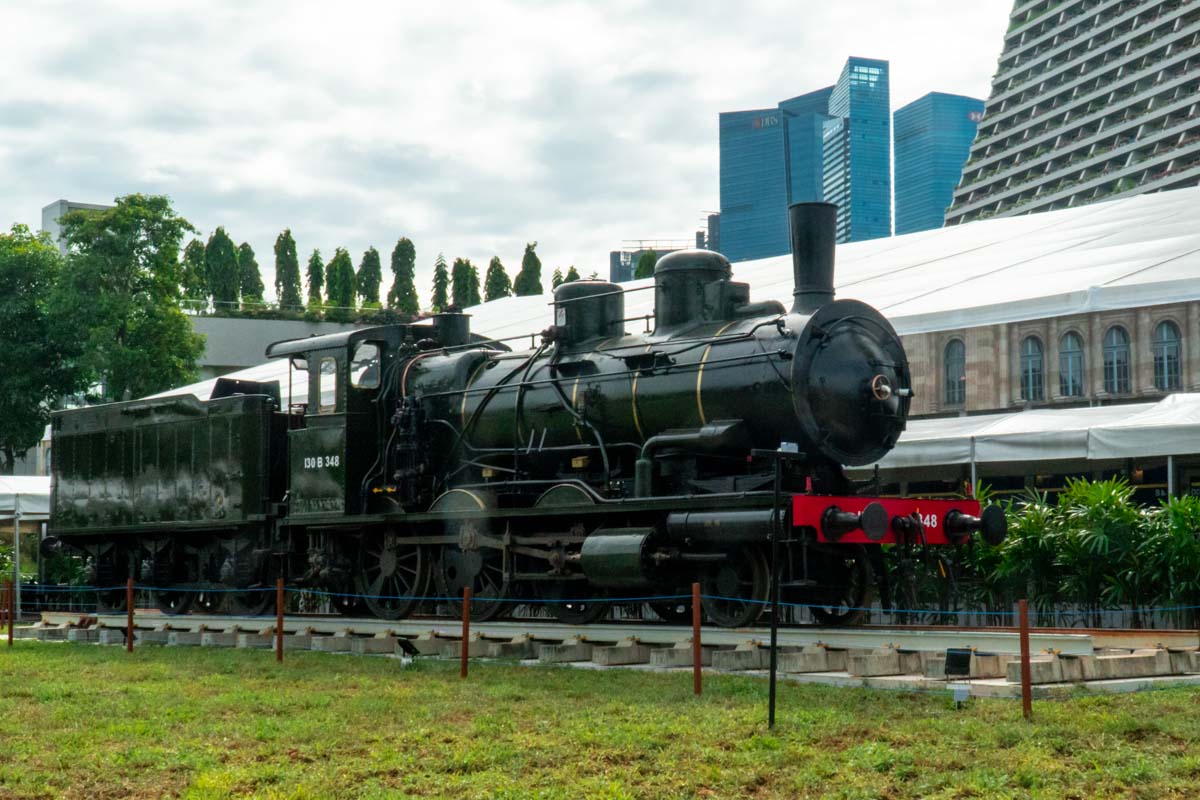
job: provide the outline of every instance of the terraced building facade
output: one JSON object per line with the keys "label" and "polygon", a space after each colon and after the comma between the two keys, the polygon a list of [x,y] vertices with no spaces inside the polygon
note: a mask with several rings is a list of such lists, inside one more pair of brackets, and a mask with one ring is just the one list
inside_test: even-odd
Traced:
{"label": "terraced building facade", "polygon": [[1095,201],[1200,184],[1200,0],[1016,0],[984,115],[946,219],[947,225],[1081,205]]}

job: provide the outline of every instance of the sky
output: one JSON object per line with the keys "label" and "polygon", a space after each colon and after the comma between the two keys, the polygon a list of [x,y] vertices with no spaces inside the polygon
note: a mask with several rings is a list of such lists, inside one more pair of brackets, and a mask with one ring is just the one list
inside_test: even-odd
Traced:
{"label": "sky", "polygon": [[786,98],[834,83],[848,55],[889,59],[893,109],[934,90],[987,98],[1012,0],[808,0],[527,2],[377,3],[283,2],[227,3],[101,2],[75,3],[0,0],[0,17],[8,31],[0,59],[0,224],[40,225],[40,208],[58,198],[101,203],[132,192],[165,194],[205,238],[221,224],[237,242],[251,243],[273,296],[273,244],[280,229],[291,227],[303,262],[315,247],[328,259],[336,246],[348,249],[356,265],[369,245],[381,251],[385,269],[397,237],[408,236],[417,248],[419,292],[426,301],[435,257],[469,257],[482,271],[496,254],[515,277],[526,242],[537,241],[546,285],[555,266],[608,276],[608,253],[630,239],[692,239],[706,212],[719,209],[717,113],[772,105]]}

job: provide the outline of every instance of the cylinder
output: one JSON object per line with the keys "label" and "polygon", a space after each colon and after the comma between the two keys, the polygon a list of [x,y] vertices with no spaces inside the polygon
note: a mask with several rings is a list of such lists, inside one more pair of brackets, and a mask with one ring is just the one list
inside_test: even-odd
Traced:
{"label": "cylinder", "polygon": [[580,564],[584,573],[593,585],[612,588],[634,588],[647,585],[649,579],[647,575],[648,566],[648,550],[653,528],[628,528],[611,531],[599,531],[586,539],[581,547]]}
{"label": "cylinder", "polygon": [[810,314],[834,298],[834,252],[836,239],[837,205],[823,202],[793,203],[788,209],[790,226],[794,281],[794,301],[792,312]]}
{"label": "cylinder", "polygon": [[774,512],[771,508],[739,511],[685,512],[672,513],[667,517],[666,529],[668,536],[674,540],[717,545],[763,542],[768,541],[772,532]]}

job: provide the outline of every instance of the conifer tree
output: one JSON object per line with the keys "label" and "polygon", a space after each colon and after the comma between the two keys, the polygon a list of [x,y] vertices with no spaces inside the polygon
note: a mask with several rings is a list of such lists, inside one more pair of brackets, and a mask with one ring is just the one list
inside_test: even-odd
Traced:
{"label": "conifer tree", "polygon": [[327,312],[332,318],[344,320],[348,319],[355,308],[355,276],[352,261],[347,251],[343,248],[337,248],[326,269],[326,293],[328,305],[334,307]]}
{"label": "conifer tree", "polygon": [[246,241],[239,246],[238,255],[238,263],[240,278],[240,284],[243,306],[262,305],[263,301],[264,288],[259,267],[257,263],[253,249]]}
{"label": "conifer tree", "polygon": [[512,295],[512,287],[510,279],[505,270],[499,257],[493,257],[490,262],[484,279],[484,301],[488,302]]}
{"label": "conifer tree", "polygon": [[637,279],[653,277],[656,263],[658,259],[657,254],[653,249],[642,253],[637,262],[633,278]]}
{"label": "conifer tree", "polygon": [[364,306],[379,307],[379,291],[382,278],[381,261],[378,251],[372,246],[364,252],[356,278],[356,290]]}
{"label": "conifer tree", "polygon": [[564,278],[564,282],[572,282],[580,280],[580,275],[575,266],[571,264]]}
{"label": "conifer tree", "polygon": [[433,281],[431,305],[434,311],[439,312],[445,310],[449,305],[448,291],[450,279],[446,262],[443,254],[439,253],[435,262],[435,269]]}
{"label": "conifer tree", "polygon": [[302,307],[301,298],[301,279],[296,246],[290,229],[284,229],[278,236],[274,246],[275,262],[275,289],[280,308],[286,310],[298,310]]}
{"label": "conifer tree", "polygon": [[556,267],[553,272],[551,281],[552,285],[552,289],[555,289],[564,282],[563,274],[560,268]]}
{"label": "conifer tree", "polygon": [[314,249],[307,262],[307,273],[308,303],[312,306],[320,306],[325,282],[325,273],[324,264],[319,249]]}
{"label": "conifer tree", "polygon": [[205,250],[205,271],[216,311],[236,309],[239,300],[240,280],[237,249],[223,227],[218,227],[210,237]]}
{"label": "conifer tree", "polygon": [[182,264],[181,287],[185,302],[184,307],[192,311],[202,311],[206,309],[209,297],[209,293],[205,267],[205,245],[200,239],[193,239],[186,247],[183,253]]}
{"label": "conifer tree", "polygon": [[461,309],[470,306],[471,292],[471,264],[469,260],[456,257],[451,268],[450,276],[452,304]]}
{"label": "conifer tree", "polygon": [[476,266],[468,260],[469,268],[468,295],[467,307],[479,305],[482,302],[480,294],[480,278],[478,270]]}
{"label": "conifer tree", "polygon": [[527,243],[523,257],[521,268],[513,283],[514,294],[518,296],[538,295],[543,293],[541,278],[541,263],[536,253],[537,242]]}
{"label": "conifer tree", "polygon": [[415,317],[419,312],[419,302],[415,284],[415,247],[407,237],[401,237],[397,242],[391,256],[391,270],[393,274],[393,281],[388,296],[388,307],[400,313]]}

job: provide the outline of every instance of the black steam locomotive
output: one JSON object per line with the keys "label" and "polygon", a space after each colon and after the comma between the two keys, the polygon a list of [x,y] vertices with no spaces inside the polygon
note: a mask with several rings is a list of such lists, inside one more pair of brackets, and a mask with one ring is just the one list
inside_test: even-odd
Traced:
{"label": "black steam locomotive", "polygon": [[[891,450],[903,430],[911,399],[909,367],[900,340],[883,315],[859,301],[833,299],[834,206],[812,202],[790,207],[795,286],[793,306],[749,300],[748,285],[732,281],[729,261],[713,251],[669,253],[656,266],[654,331],[628,335],[622,287],[598,280],[566,283],[555,291],[554,324],[524,353],[470,332],[467,314],[442,313],[427,321],[275,343],[266,355],[290,360],[288,398],[306,382],[307,403],[281,405],[279,383],[220,380],[208,402],[185,395],[60,412],[53,420],[54,492],[49,545],[85,553],[94,586],[117,586],[130,577],[157,588],[155,601],[167,613],[199,609],[261,614],[274,599],[261,589],[283,574],[290,583],[333,592],[342,611],[399,620],[431,597],[456,598],[470,585],[476,620],[500,615],[516,598],[543,597],[559,620],[591,622],[607,613],[606,597],[677,594],[698,579],[711,623],[738,627],[755,621],[768,594],[768,542],[778,529],[782,600],[814,605],[814,617],[828,624],[851,623],[870,602],[881,573],[881,544],[958,544],[978,530],[992,542],[1004,537],[1003,515],[973,502],[883,499],[857,495],[841,467],[870,464]],[[120,607],[122,591],[100,596],[105,607]],[[461,601],[442,599],[439,610],[458,615]],[[666,602],[654,609],[669,620],[679,611]]]}

